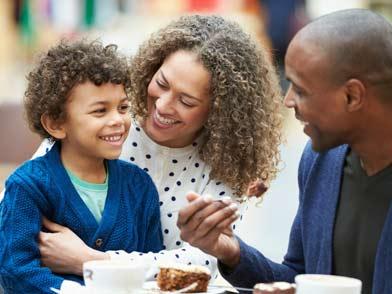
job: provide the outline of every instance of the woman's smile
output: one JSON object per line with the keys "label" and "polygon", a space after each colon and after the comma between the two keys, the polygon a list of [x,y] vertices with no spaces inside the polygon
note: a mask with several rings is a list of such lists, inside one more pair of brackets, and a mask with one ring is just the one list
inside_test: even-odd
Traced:
{"label": "woman's smile", "polygon": [[167,128],[168,128],[176,124],[178,124],[181,122],[175,119],[167,118],[159,114],[158,110],[155,107],[155,110],[153,114],[153,118],[154,122],[158,127]]}

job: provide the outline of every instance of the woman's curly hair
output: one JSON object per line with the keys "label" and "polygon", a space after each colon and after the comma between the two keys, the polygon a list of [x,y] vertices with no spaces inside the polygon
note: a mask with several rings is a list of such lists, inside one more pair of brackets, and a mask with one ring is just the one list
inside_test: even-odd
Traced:
{"label": "woman's curly hair", "polygon": [[178,50],[188,50],[195,53],[200,61],[211,74],[210,96],[211,100],[210,113],[205,126],[206,140],[200,151],[201,158],[212,167],[211,174],[212,178],[223,181],[233,189],[237,196],[244,195],[249,182],[262,178],[266,183],[276,176],[280,159],[278,147],[281,142],[281,115],[280,110],[281,94],[277,76],[267,53],[256,45],[238,25],[217,16],[208,16],[192,15],[182,17],[155,33],[141,46],[131,62],[131,79],[134,86],[131,90],[132,110],[135,116],[140,119],[147,117],[147,88],[153,76],[168,56]]}
{"label": "woman's curly hair", "polygon": [[24,95],[24,99],[25,113],[30,129],[40,135],[41,137],[54,139],[44,128],[41,123],[41,118],[43,114],[48,115],[53,121],[62,121],[66,118],[65,107],[66,101],[74,87],[87,81],[91,82],[98,86],[107,83],[122,84],[127,95],[129,96],[131,85],[129,66],[129,61],[117,52],[117,46],[112,44],[104,47],[100,41],[89,42],[82,40],[73,43],[62,41],[56,46],[52,47],[47,53],[41,56],[36,67],[27,75],[28,85]]}

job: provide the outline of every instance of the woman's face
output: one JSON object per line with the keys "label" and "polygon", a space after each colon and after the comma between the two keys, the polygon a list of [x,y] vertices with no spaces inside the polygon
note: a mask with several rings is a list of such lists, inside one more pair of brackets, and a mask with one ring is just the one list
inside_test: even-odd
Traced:
{"label": "woman's face", "polygon": [[196,54],[188,51],[180,50],[168,56],[153,77],[148,86],[147,95],[148,116],[146,120],[144,129],[150,138],[157,143],[164,146],[177,148],[186,146],[192,143],[199,133],[208,117],[210,105],[210,97],[209,93],[210,79],[210,74],[198,60]]}

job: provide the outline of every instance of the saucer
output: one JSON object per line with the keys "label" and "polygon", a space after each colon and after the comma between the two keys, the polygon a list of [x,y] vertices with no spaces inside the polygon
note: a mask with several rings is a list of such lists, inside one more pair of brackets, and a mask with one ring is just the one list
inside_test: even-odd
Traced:
{"label": "saucer", "polygon": [[[148,281],[143,284],[143,290],[148,291],[154,292],[158,292],[171,293],[171,292],[164,291],[160,291],[156,281]],[[217,294],[224,293],[225,291],[225,289],[211,286],[207,288],[207,292],[191,293],[194,294],[206,294],[204,293]]]}

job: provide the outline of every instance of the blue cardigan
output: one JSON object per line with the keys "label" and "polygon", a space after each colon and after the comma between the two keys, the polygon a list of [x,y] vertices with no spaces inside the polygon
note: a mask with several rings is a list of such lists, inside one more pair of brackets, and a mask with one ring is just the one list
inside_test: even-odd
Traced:
{"label": "blue cardigan", "polygon": [[[302,156],[298,175],[300,196],[299,207],[292,226],[288,249],[282,264],[272,262],[255,249],[247,245],[240,239],[240,264],[231,272],[226,272],[222,264],[220,267],[223,277],[236,286],[252,287],[259,282],[282,281],[293,282],[296,275],[304,273],[321,274],[332,274],[332,252],[333,230],[336,211],[340,193],[341,179],[348,146],[344,145],[320,154],[313,151],[309,142]],[[373,285],[373,293],[378,294],[392,293],[392,210],[390,207],[378,246],[375,262]]]}
{"label": "blue cardigan", "polygon": [[142,170],[135,165],[118,160],[108,160],[107,164],[110,176],[108,186],[108,193],[101,222],[98,224],[93,215],[78,194],[70,180],[61,162],[60,155],[60,144],[56,144],[45,156],[26,162],[12,174],[6,183],[6,190],[4,198],[0,205],[0,281],[6,293],[51,293],[50,287],[59,288],[64,279],[74,280],[82,283],[82,278],[74,275],[58,275],[51,272],[49,268],[40,267],[40,254],[37,242],[38,233],[41,229],[41,215],[69,228],[79,236],[87,245],[100,251],[115,250],[121,249],[129,252],[133,251],[144,252],[152,251],[157,252],[161,250],[163,245],[160,221],[160,216],[158,194],[150,177]]}

